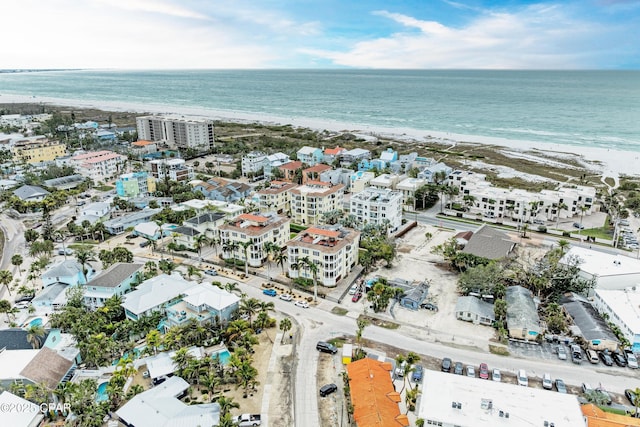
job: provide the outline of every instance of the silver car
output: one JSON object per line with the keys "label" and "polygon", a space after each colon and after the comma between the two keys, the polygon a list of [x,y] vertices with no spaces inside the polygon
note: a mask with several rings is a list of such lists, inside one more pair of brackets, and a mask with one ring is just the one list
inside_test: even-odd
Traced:
{"label": "silver car", "polygon": [[493,369],[492,372],[492,380],[496,382],[501,382],[501,373],[499,369]]}
{"label": "silver car", "polygon": [[567,354],[566,350],[564,346],[558,346],[557,349],[557,354],[559,359],[562,360],[566,360],[567,358]]}

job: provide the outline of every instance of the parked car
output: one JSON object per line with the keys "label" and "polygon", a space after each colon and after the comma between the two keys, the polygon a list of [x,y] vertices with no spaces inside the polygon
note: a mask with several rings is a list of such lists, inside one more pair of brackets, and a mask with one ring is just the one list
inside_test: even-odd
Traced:
{"label": "parked car", "polygon": [[553,382],[549,373],[545,373],[543,376],[542,381],[542,387],[547,390],[552,390],[553,388]]}
{"label": "parked car", "polygon": [[606,349],[600,352],[600,357],[603,363],[607,366],[612,366],[613,364],[613,359],[609,350]]}
{"label": "parked car", "polygon": [[293,300],[293,298],[291,294],[290,294],[282,293],[284,294],[280,294],[279,299],[289,302]]}
{"label": "parked car", "polygon": [[144,379],[148,379],[150,375],[149,371],[147,370],[145,371],[144,371],[142,375]]}
{"label": "parked car", "polygon": [[27,303],[32,301],[34,299],[35,295],[33,294],[29,294],[27,295],[21,295],[16,297],[15,302],[16,303],[27,302]]}
{"label": "parked car", "polygon": [[627,362],[625,356],[620,351],[617,351],[613,352],[613,359],[616,364],[621,367],[625,367],[627,366]]}
{"label": "parked car", "polygon": [[634,390],[629,389],[625,389],[624,393],[626,398],[627,398],[630,403],[635,406],[635,402],[634,401],[636,397]]}
{"label": "parked car", "polygon": [[407,362],[405,361],[404,360],[401,364],[396,367],[395,371],[395,375],[398,377],[404,377],[405,369],[407,365]]}
{"label": "parked car", "polygon": [[358,284],[353,284],[349,290],[349,294],[351,295],[353,295],[359,290],[359,286]]}
{"label": "parked car", "polygon": [[556,379],[555,383],[557,391],[560,393],[566,394],[567,392],[566,386],[563,380],[561,379]]}
{"label": "parked car", "polygon": [[572,362],[578,364],[582,363],[582,351],[579,345],[574,344],[570,346],[570,347]]}
{"label": "parked car", "polygon": [[574,222],[573,225],[574,228],[583,229],[584,229],[584,226],[581,224],[577,222]]}
{"label": "parked car", "polygon": [[317,342],[316,348],[318,351],[327,353],[336,354],[338,350],[335,346],[327,342],[322,341],[318,341],[320,342]]}
{"label": "parked car", "polygon": [[263,290],[263,294],[266,295],[274,297],[277,296],[277,292],[275,289],[269,288]]}
{"label": "parked car", "polygon": [[320,389],[319,393],[321,397],[324,397],[337,391],[337,385],[333,383],[329,384],[327,384],[322,386]]}
{"label": "parked car", "polygon": [[21,302],[19,302],[15,304],[15,308],[20,309],[27,309],[30,305],[30,303],[25,301]]}
{"label": "parked car", "polygon": [[566,360],[567,358],[567,353],[565,347],[561,345],[559,345],[556,351],[559,359],[562,360]]}
{"label": "parked car", "polygon": [[499,369],[493,369],[492,374],[492,380],[496,382],[501,382],[501,373]]}
{"label": "parked car", "polygon": [[519,369],[517,375],[517,381],[518,385],[527,387],[528,385],[528,378],[525,370],[523,369]]}
{"label": "parked car", "polygon": [[128,235],[127,234],[126,239],[134,239],[138,237],[138,235],[137,234],[133,234],[133,233]]}
{"label": "parked car", "polygon": [[474,366],[470,365],[467,365],[466,368],[466,375],[467,377],[471,377],[475,378],[475,370]]}
{"label": "parked car", "polygon": [[454,371],[453,373],[457,375],[463,375],[464,373],[464,365],[460,362],[456,362],[454,367]]}
{"label": "parked car", "polygon": [[582,383],[582,388],[581,386],[582,392],[582,393],[586,394],[594,391],[590,384],[588,383]]}
{"label": "parked car", "polygon": [[303,308],[309,308],[309,304],[305,301],[299,300],[294,303],[295,306]]}
{"label": "parked car", "polygon": [[59,248],[57,252],[59,256],[60,255],[68,255],[68,256],[73,254],[73,250],[72,250],[69,248],[64,248],[66,249]]}
{"label": "parked car", "polygon": [[638,366],[638,361],[636,357],[633,353],[626,353],[627,359],[627,366],[632,369],[638,369],[639,365]]}
{"label": "parked car", "polygon": [[484,379],[489,379],[489,372],[488,365],[485,363],[481,363],[479,366],[479,378]]}
{"label": "parked car", "polygon": [[143,241],[138,245],[142,248],[149,246],[150,242],[149,240],[144,240],[146,241]]}
{"label": "parked car", "polygon": [[217,272],[215,269],[208,269],[203,272],[207,275],[213,276],[217,276],[218,273]]}
{"label": "parked car", "polygon": [[242,414],[237,416],[233,418],[234,425],[240,427],[255,427],[261,425],[261,414],[246,414]]}
{"label": "parked car", "polygon": [[361,291],[357,291],[353,296],[352,298],[352,302],[357,302],[361,299],[362,295],[363,295]]}
{"label": "parked car", "polygon": [[441,371],[444,372],[451,372],[452,362],[450,358],[445,358],[442,360],[441,367]]}
{"label": "parked car", "polygon": [[422,365],[414,365],[411,379],[412,379],[413,382],[418,382],[422,381],[423,375],[423,371],[424,369]]}
{"label": "parked car", "polygon": [[598,355],[596,351],[592,349],[587,349],[586,352],[586,356],[590,363],[594,364],[598,364],[599,363],[599,359]]}
{"label": "parked car", "polygon": [[438,311],[438,306],[432,303],[428,302],[426,303],[422,303],[420,306],[421,308],[432,311]]}

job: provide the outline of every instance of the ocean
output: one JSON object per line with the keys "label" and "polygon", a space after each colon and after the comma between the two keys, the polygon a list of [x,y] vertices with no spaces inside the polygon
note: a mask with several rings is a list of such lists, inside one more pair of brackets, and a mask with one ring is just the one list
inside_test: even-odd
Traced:
{"label": "ocean", "polygon": [[237,114],[274,117],[281,124],[294,123],[300,119],[349,124],[353,130],[361,127],[424,131],[425,136],[431,133],[463,135],[468,142],[475,137],[503,138],[508,140],[640,152],[640,71],[551,71],[375,70],[177,70],[173,71],[56,71],[17,73],[0,73],[0,104],[4,95],[32,96],[34,102],[43,97],[109,104],[175,108],[181,107]]}

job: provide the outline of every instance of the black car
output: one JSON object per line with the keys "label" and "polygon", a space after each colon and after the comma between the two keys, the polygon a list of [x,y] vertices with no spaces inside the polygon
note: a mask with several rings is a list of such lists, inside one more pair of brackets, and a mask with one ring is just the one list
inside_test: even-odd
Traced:
{"label": "black car", "polygon": [[419,365],[415,365],[413,370],[412,377],[411,377],[413,382],[418,382],[422,381],[423,375],[423,366]]}
{"label": "black car", "polygon": [[616,351],[614,352],[613,353],[613,359],[617,365],[621,367],[625,367],[627,366],[627,362],[625,357],[621,352],[617,351]]}
{"label": "black car", "polygon": [[319,391],[320,397],[324,397],[337,391],[337,385],[332,383],[333,384],[327,384],[321,387]]}
{"label": "black car", "polygon": [[452,360],[449,358],[444,358],[442,361],[441,368],[442,372],[450,372],[451,370],[452,364]]}
{"label": "black car", "polygon": [[607,366],[612,366],[613,364],[613,360],[609,351],[610,350],[604,350],[600,352],[600,357],[603,363]]}
{"label": "black car", "polygon": [[464,373],[464,365],[460,362],[456,362],[454,368],[454,374],[459,375],[463,375]]}
{"label": "black car", "polygon": [[435,304],[427,302],[428,303],[423,303],[419,306],[422,308],[428,310],[434,311],[438,311],[438,307]]}
{"label": "black car", "polygon": [[31,295],[21,295],[17,297],[16,296],[15,303],[26,302],[30,302],[34,299],[35,295],[33,294],[29,294]]}
{"label": "black car", "polygon": [[148,240],[146,240],[142,242],[138,245],[142,248],[147,247],[150,243],[150,241]]}
{"label": "black car", "polygon": [[333,345],[329,343],[323,341],[319,341],[316,346],[316,349],[321,352],[331,353],[332,354],[336,354],[337,352],[337,348]]}
{"label": "black car", "polygon": [[626,398],[628,399],[631,404],[635,406],[635,402],[634,401],[636,397],[634,390],[629,389],[625,389],[624,393]]}

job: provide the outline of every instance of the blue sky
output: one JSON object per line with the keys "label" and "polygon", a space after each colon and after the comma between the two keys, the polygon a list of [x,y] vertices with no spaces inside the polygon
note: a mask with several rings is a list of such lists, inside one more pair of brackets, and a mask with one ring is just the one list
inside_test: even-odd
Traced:
{"label": "blue sky", "polygon": [[109,68],[140,69],[327,68],[462,69],[640,69],[640,0],[585,0],[546,2],[507,0],[350,0],[21,0],[3,2],[0,30],[0,68]]}

